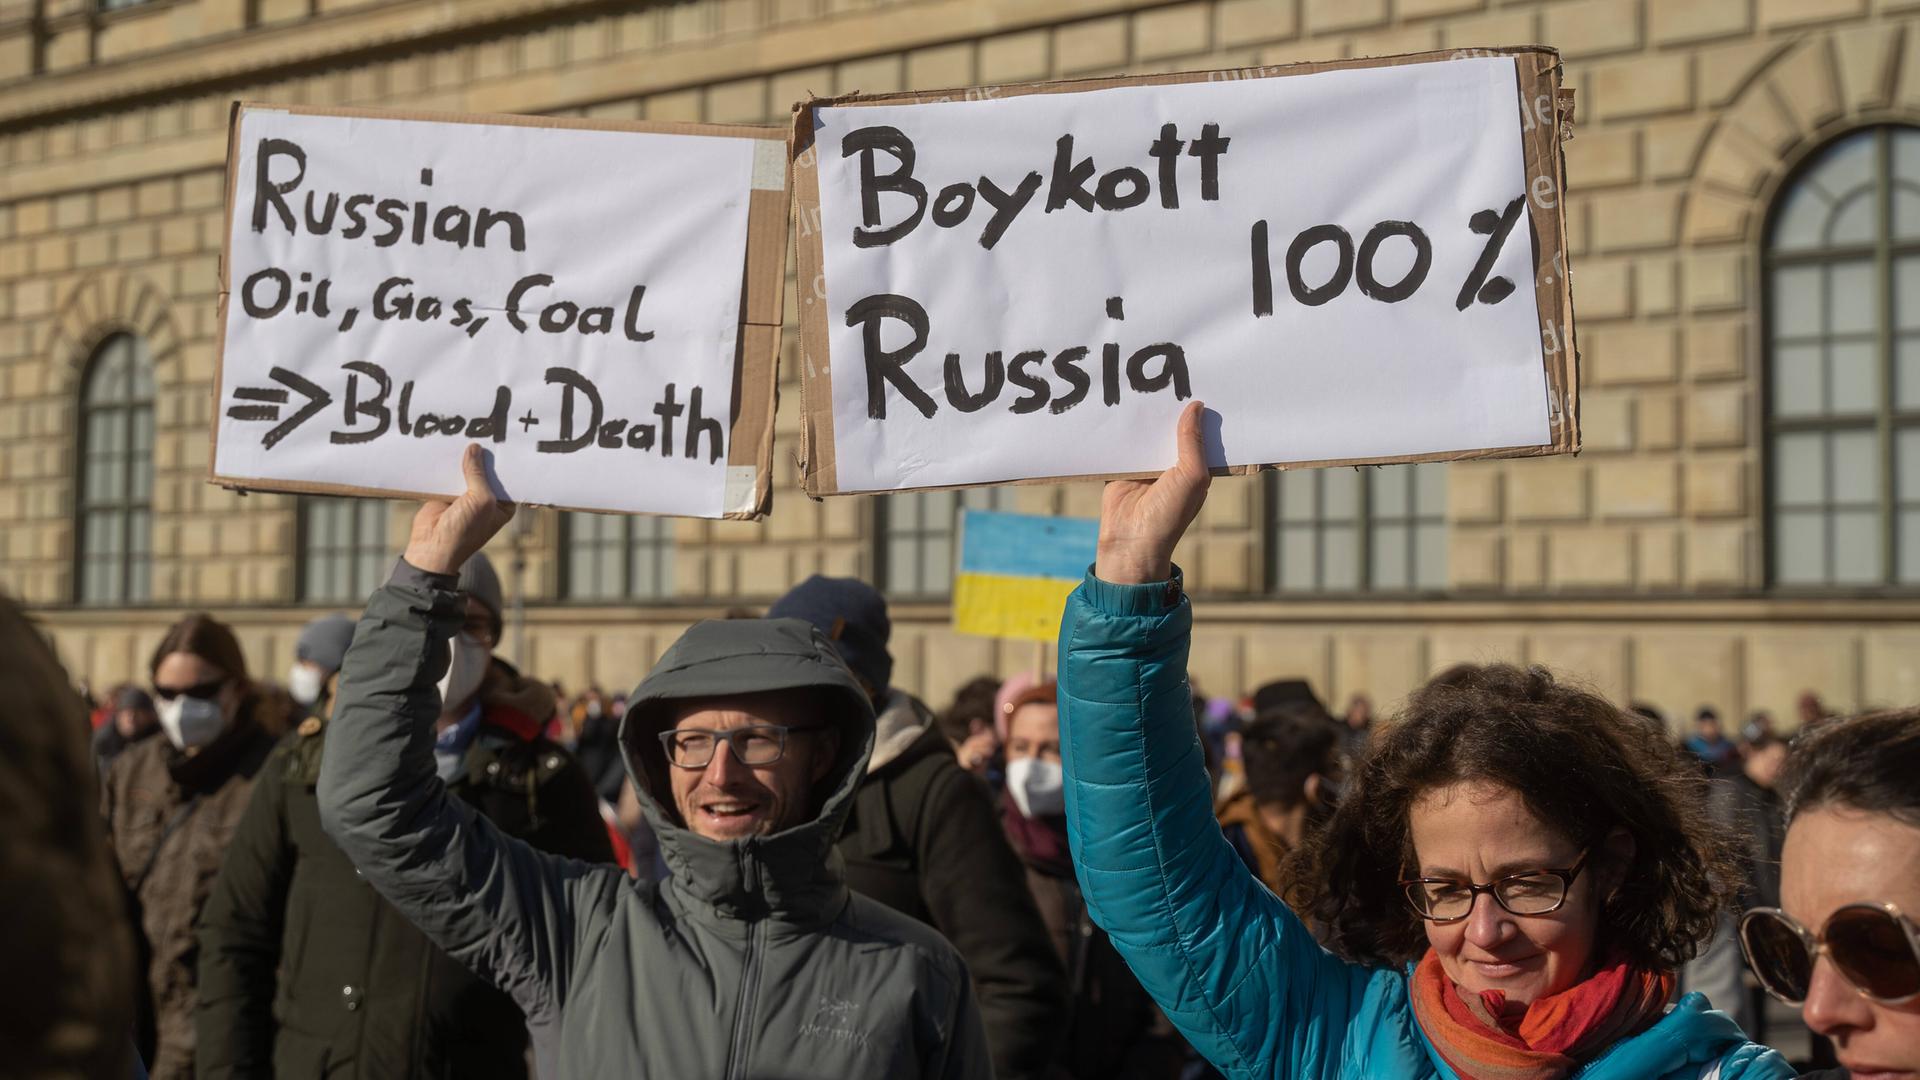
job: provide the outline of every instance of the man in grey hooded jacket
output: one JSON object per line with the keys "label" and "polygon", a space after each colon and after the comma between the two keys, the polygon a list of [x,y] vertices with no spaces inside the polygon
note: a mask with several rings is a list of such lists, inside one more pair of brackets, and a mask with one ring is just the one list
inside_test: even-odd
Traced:
{"label": "man in grey hooded jacket", "polygon": [[631,698],[619,735],[628,767],[672,875],[661,884],[534,850],[448,797],[433,768],[431,726],[439,708],[436,692],[463,609],[453,572],[512,516],[490,487],[479,447],[467,448],[466,493],[455,501],[424,504],[395,578],[373,595],[346,659],[318,791],[321,825],[378,890],[440,946],[514,997],[532,1026],[543,1073],[565,1077],[990,1077],[991,1066],[967,971],[952,947],[934,931],[848,891],[834,845],[875,740],[872,707],[828,640],[796,619],[698,623],[664,655]]}

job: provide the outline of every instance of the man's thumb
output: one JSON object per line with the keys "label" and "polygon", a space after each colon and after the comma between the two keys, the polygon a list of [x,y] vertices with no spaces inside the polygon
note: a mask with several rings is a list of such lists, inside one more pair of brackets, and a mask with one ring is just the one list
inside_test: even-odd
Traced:
{"label": "man's thumb", "polygon": [[1198,400],[1188,404],[1179,418],[1176,437],[1178,457],[1177,466],[1184,471],[1210,477],[1207,466],[1203,430],[1204,404]]}
{"label": "man's thumb", "polygon": [[462,462],[463,473],[468,494],[483,498],[491,496],[492,492],[486,473],[484,461],[484,451],[478,443],[470,443],[465,449]]}

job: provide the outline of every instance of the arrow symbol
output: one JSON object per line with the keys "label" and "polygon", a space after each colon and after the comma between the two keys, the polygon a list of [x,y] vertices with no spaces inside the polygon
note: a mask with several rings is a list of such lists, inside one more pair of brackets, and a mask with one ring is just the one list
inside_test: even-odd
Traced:
{"label": "arrow symbol", "polygon": [[1488,240],[1477,262],[1457,296],[1456,308],[1463,311],[1477,298],[1480,303],[1491,305],[1499,303],[1514,291],[1514,281],[1504,276],[1488,277],[1521,213],[1525,200],[1524,194],[1513,199],[1502,213],[1489,208],[1475,213],[1470,220],[1470,227],[1474,233],[1488,236]]}
{"label": "arrow symbol", "polygon": [[[308,399],[300,409],[268,431],[261,441],[263,449],[271,449],[288,434],[326,407],[332,400],[331,395],[314,383],[284,368],[274,367],[268,372],[271,378],[285,386],[298,391]],[[264,402],[269,404],[233,405],[227,412],[227,417],[241,421],[271,421],[279,419],[281,408],[290,399],[287,390],[268,387],[239,387],[234,390],[233,396],[236,401]]]}

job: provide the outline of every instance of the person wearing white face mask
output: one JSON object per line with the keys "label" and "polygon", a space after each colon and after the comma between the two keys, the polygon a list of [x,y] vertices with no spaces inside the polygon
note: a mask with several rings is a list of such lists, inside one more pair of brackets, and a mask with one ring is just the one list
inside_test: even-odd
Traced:
{"label": "person wearing white face mask", "polygon": [[1002,705],[1007,765],[1003,827],[1026,868],[1028,884],[1069,976],[1072,1005],[1070,1025],[1055,1061],[1058,1070],[1076,1078],[1123,1077],[1138,1080],[1179,1077],[1188,1054],[1186,1044],[1139,984],[1102,931],[1092,923],[1074,877],[1067,837],[1056,684],[1049,680],[1017,690]]}
{"label": "person wearing white face mask", "polygon": [[304,627],[296,643],[294,663],[288,672],[286,686],[294,702],[309,716],[319,713],[331,692],[331,683],[341,664],[354,632],[355,621],[347,615],[336,613],[316,618]]}
{"label": "person wearing white face mask", "polygon": [[143,740],[115,758],[102,788],[102,807],[115,857],[131,901],[134,933],[147,966],[142,979],[140,1050],[155,1078],[191,1077],[194,1072],[195,924],[260,769],[286,725],[292,704],[281,693],[254,684],[233,631],[208,615],[195,614],[170,627],[153,654],[149,670],[162,738]]}

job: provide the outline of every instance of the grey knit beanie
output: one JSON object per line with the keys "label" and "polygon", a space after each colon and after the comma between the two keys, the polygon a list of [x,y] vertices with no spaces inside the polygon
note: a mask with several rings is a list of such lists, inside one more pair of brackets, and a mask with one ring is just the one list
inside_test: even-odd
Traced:
{"label": "grey knit beanie", "polygon": [[497,641],[501,638],[503,619],[503,592],[499,577],[487,556],[482,552],[473,555],[462,567],[458,576],[458,589],[479,601],[487,608],[492,617],[492,636]]}

